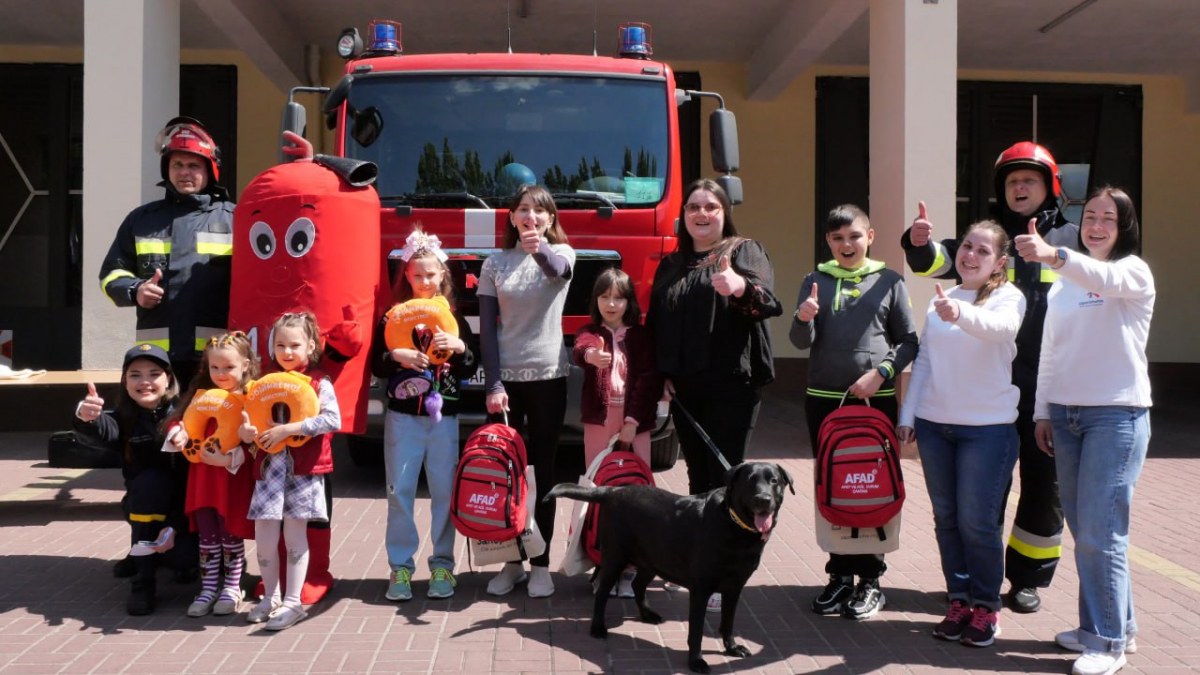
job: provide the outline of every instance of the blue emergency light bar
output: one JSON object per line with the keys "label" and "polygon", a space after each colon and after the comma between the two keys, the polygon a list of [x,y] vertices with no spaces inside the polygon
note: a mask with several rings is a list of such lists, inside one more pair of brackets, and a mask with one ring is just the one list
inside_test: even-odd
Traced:
{"label": "blue emergency light bar", "polygon": [[368,26],[368,35],[371,40],[369,50],[375,52],[381,52],[402,53],[401,32],[401,23],[386,20],[373,20]]}
{"label": "blue emergency light bar", "polygon": [[618,52],[619,56],[645,59],[653,54],[652,43],[652,30],[650,25],[645,23],[624,23],[619,26],[619,41]]}

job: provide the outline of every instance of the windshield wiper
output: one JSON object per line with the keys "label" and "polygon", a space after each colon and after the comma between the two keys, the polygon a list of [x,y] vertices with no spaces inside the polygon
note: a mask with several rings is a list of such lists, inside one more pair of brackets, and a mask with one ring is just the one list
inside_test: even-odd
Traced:
{"label": "windshield wiper", "polygon": [[424,200],[431,201],[467,201],[486,209],[493,208],[481,197],[465,191],[458,192],[424,193],[408,193],[401,195],[382,197],[381,201],[419,202]]}
{"label": "windshield wiper", "polygon": [[551,193],[552,198],[556,200],[572,200],[593,203],[600,203],[610,208],[617,209],[616,204],[607,197],[598,193],[585,193],[575,192],[573,193]]}

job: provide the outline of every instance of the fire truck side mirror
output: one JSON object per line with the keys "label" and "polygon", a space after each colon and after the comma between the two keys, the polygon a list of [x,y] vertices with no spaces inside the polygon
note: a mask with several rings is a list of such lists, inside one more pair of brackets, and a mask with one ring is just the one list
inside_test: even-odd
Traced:
{"label": "fire truck side mirror", "polygon": [[740,177],[726,174],[718,177],[716,181],[727,194],[732,204],[736,205],[743,203],[743,196],[742,183]]}
{"label": "fire truck side mirror", "polygon": [[725,173],[737,172],[740,164],[736,120],[733,112],[724,108],[720,108],[711,113],[709,122],[710,130],[710,142],[713,165],[715,171]]}
{"label": "fire truck side mirror", "polygon": [[[302,105],[294,101],[289,101],[284,105],[281,116],[280,131],[281,137],[284,131],[289,131],[305,137],[306,125],[306,110]],[[289,163],[297,157],[283,153],[281,148],[279,158],[279,164]]]}

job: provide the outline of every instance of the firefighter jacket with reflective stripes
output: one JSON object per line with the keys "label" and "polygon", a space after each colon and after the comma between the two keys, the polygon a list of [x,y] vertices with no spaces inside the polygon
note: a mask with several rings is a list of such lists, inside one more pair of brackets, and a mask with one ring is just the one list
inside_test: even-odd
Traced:
{"label": "firefighter jacket with reflective stripes", "polygon": [[[197,361],[207,339],[224,332],[228,323],[230,293],[233,205],[221,192],[181,196],[168,185],[165,198],[142,206],[131,212],[121,225],[100,270],[100,282],[103,292],[118,306],[135,306],[137,313],[137,343],[156,343],[166,350],[173,360]],[[147,310],[136,303],[137,287],[153,277],[156,269],[162,269],[163,300],[159,305]]]}
{"label": "firefighter jacket with reflective stripes", "polygon": [[[1010,245],[1007,274],[1009,279],[1026,296],[1026,311],[1017,339],[1017,356],[1013,364],[1013,382],[1021,391],[1020,408],[1028,412],[1032,411],[1036,389],[1043,328],[1046,312],[1048,291],[1058,275],[1049,265],[1025,261],[1015,254],[1015,249]],[[1006,208],[996,217],[1012,240],[1019,235],[1028,233],[1028,223],[1031,217],[1037,217],[1037,230],[1048,244],[1079,251],[1079,227],[1065,218],[1059,209],[1054,197],[1050,197],[1039,212],[1032,216],[1022,216]],[[957,279],[954,263],[959,241],[955,239],[946,239],[939,242],[931,241],[924,247],[914,247],[910,239],[910,232],[906,231],[902,237],[907,263],[918,276]]]}

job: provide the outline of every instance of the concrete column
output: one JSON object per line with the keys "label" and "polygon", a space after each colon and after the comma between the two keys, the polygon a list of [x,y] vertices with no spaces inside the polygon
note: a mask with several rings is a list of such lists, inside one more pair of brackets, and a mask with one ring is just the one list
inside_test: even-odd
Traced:
{"label": "concrete column", "polygon": [[133,342],[135,319],[133,308],[116,308],[99,288],[98,277],[100,265],[125,215],[138,205],[161,197],[159,158],[152,147],[156,135],[166,121],[177,113],[179,96],[179,54],[180,0],[85,0],[84,5],[84,82],[83,269],[82,364],[84,369],[118,368],[123,354]]}
{"label": "concrete column", "polygon": [[870,215],[876,234],[871,256],[885,261],[894,270],[903,272],[913,297],[913,309],[919,325],[923,325],[925,309],[934,292],[932,282],[920,281],[905,264],[899,237],[917,215],[918,201],[925,202],[938,239],[955,235],[955,201],[957,102],[957,0],[870,0]]}

